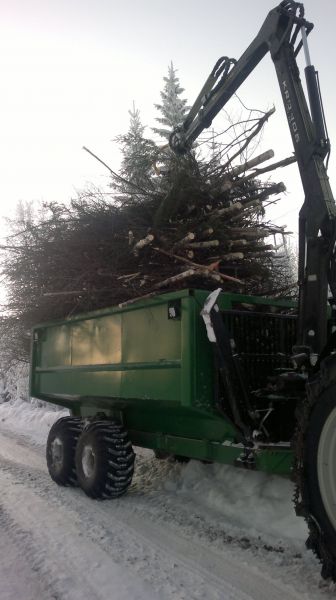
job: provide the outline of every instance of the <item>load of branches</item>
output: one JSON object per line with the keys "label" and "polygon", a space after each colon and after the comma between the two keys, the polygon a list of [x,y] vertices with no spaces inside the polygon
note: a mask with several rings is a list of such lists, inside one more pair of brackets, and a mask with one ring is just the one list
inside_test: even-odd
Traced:
{"label": "load of branches", "polygon": [[[81,193],[67,205],[55,203],[44,204],[38,216],[23,214],[3,249],[2,274],[7,283],[8,299],[6,315],[2,317],[1,331],[12,335],[16,356],[28,355],[28,330],[37,323],[70,316],[78,313],[129,302],[167,291],[190,287],[212,290],[217,287],[230,291],[267,295],[288,294],[293,285],[292,273],[287,268],[285,231],[265,220],[265,207],[276,200],[285,189],[282,182],[261,182],[260,175],[293,162],[293,157],[264,167],[273,156],[272,150],[246,161],[251,145],[272,112],[248,120],[242,132],[228,143],[213,147],[211,156],[206,159],[199,157],[194,149],[184,157],[174,156],[167,146],[160,148],[150,140],[144,138],[138,115],[134,108],[133,117],[136,122],[128,135],[118,139],[124,151],[121,173],[116,173],[106,164],[111,177],[109,192],[91,189]],[[90,151],[95,159],[102,160]]]}

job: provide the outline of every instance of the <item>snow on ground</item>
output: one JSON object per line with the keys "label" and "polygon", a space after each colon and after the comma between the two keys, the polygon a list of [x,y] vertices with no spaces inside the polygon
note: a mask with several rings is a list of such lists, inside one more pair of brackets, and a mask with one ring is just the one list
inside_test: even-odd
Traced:
{"label": "snow on ground", "polygon": [[[41,600],[114,599],[140,600],[155,598],[174,600],[192,599],[227,600],[330,599],[334,594],[334,587],[320,581],[318,561],[305,548],[306,528],[303,520],[295,516],[291,500],[293,490],[291,482],[281,478],[215,464],[204,464],[194,461],[184,464],[157,460],[149,450],[137,449],[136,471],[133,483],[127,495],[115,501],[97,502],[90,500],[78,489],[57,487],[49,478],[44,459],[46,437],[52,423],[67,412],[43,407],[37,402],[32,404],[17,401],[0,404],[0,527],[1,537],[0,552],[8,548],[6,562],[0,562],[0,581],[6,581],[6,586],[0,592],[0,600],[29,600],[34,597]],[[15,567],[15,581],[11,582],[13,563]]]}
{"label": "snow on ground", "polygon": [[[296,517],[292,504],[293,484],[286,479],[261,473],[236,469],[229,466],[217,464],[209,465],[194,460],[182,466],[169,463],[167,477],[162,483],[163,489],[170,493],[182,498],[184,502],[193,501],[203,513],[211,514],[214,520],[223,518],[230,523],[230,530],[247,530],[254,536],[261,535],[271,542],[276,538],[279,544],[283,541],[289,541],[296,546],[300,547],[307,537],[307,531],[304,520]],[[32,404],[20,401],[0,405],[0,420],[16,430],[24,433],[37,443],[44,444],[51,426],[57,419],[68,414],[67,410],[50,410],[50,408],[41,408],[38,401]],[[143,463],[143,469],[150,484],[156,479],[155,474],[150,471],[149,463],[154,471],[164,469],[162,461],[148,460]],[[152,458],[152,452],[138,449],[138,454]],[[137,468],[141,472],[141,465]]]}
{"label": "snow on ground", "polygon": [[203,513],[211,514],[214,520],[223,519],[230,524],[231,530],[243,530],[256,537],[261,535],[271,543],[276,539],[280,545],[284,541],[300,548],[307,537],[307,529],[303,519],[298,519],[294,512],[292,500],[293,492],[293,484],[285,479],[260,473],[236,469],[230,466],[217,464],[205,465],[199,462],[192,461],[174,476],[173,473],[164,485],[166,489],[196,504]]}
{"label": "snow on ground", "polygon": [[35,443],[45,444],[50,429],[53,423],[58,419],[69,414],[69,411],[65,409],[60,409],[56,406],[50,405],[43,406],[42,402],[33,399],[31,403],[20,400],[14,400],[0,404],[0,423],[6,424],[7,427],[18,432],[24,433],[30,437]]}

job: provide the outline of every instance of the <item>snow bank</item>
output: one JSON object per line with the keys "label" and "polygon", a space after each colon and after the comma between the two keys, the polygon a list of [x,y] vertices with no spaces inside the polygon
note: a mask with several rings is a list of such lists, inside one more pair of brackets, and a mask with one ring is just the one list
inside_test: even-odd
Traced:
{"label": "snow bank", "polygon": [[35,443],[44,444],[51,426],[58,419],[69,414],[70,411],[49,405],[47,407],[41,406],[40,400],[32,399],[30,403],[17,399],[17,400],[6,402],[0,404],[0,422],[10,429],[29,436]]}
{"label": "snow bank", "polygon": [[307,537],[307,530],[304,520],[298,518],[295,514],[292,500],[294,489],[293,483],[285,478],[267,475],[260,472],[246,471],[231,466],[216,464],[208,465],[192,461],[185,465],[179,465],[171,471],[167,479],[163,484],[164,489],[175,495],[180,497],[184,504],[188,502],[195,506],[215,523],[225,522],[230,524],[232,530],[236,535],[236,529],[242,530],[255,537],[262,535],[263,539],[273,544],[276,539],[279,544],[284,543],[297,544],[300,548]]}
{"label": "snow bank", "polygon": [[27,363],[18,361],[6,369],[2,365],[0,368],[0,403],[6,401],[13,400],[29,401],[29,364]]}

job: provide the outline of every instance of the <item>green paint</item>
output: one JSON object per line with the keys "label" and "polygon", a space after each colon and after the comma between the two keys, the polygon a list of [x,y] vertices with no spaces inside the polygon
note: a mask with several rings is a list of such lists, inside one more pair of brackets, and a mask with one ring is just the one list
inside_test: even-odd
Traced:
{"label": "green paint", "polygon": [[[190,457],[232,464],[241,454],[241,448],[234,446],[235,430],[222,416],[216,406],[214,355],[200,313],[208,292],[196,290],[184,290],[179,292],[169,293],[123,307],[104,309],[62,321],[38,325],[33,332],[31,371],[31,395],[70,408],[75,415],[90,416],[103,412],[108,416],[123,420],[133,442],[146,447],[160,449]],[[270,313],[276,307],[288,308],[294,306],[290,302],[251,297],[243,295],[222,293],[217,301],[221,310],[238,310],[253,305],[254,310],[265,309]],[[291,451],[275,447],[258,451],[255,458],[258,469],[284,474],[290,471]],[[169,309],[172,305],[177,309],[176,318],[169,318]]]}

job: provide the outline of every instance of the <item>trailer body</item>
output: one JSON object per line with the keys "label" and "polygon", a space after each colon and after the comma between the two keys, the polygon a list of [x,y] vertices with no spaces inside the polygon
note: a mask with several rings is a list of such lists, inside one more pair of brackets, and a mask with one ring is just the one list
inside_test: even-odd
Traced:
{"label": "trailer body", "polygon": [[[73,415],[89,418],[101,415],[123,422],[133,444],[188,457],[230,463],[237,461],[242,452],[242,444],[236,444],[236,429],[223,415],[218,404],[218,375],[213,353],[200,312],[208,293],[201,290],[185,290],[166,294],[125,306],[100,310],[66,320],[37,326],[33,331],[30,391],[32,396],[69,408]],[[250,390],[277,367],[282,367],[285,354],[289,352],[295,335],[296,318],[293,312],[293,304],[288,301],[278,301],[236,294],[220,293],[218,304],[234,340],[244,348],[241,358]],[[257,456],[258,467],[267,471],[290,474],[291,452],[287,443],[259,449]]]}

